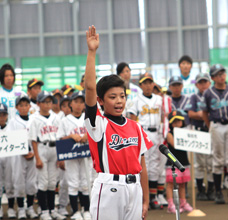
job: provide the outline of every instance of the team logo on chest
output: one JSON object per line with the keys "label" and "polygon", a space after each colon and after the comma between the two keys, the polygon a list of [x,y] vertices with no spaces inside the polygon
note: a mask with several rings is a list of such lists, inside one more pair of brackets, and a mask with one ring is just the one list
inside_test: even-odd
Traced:
{"label": "team logo on chest", "polygon": [[117,134],[113,134],[111,137],[112,140],[108,143],[110,148],[116,151],[118,151],[131,146],[138,146],[138,137],[134,137],[124,138],[121,137]]}

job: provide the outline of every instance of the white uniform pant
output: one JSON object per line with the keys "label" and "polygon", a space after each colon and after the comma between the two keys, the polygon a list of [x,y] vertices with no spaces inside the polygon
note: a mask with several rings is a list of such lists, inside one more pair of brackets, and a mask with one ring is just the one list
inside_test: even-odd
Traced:
{"label": "white uniform pant", "polygon": [[43,168],[41,169],[37,169],[38,177],[38,189],[44,191],[45,191],[49,190],[54,191],[56,187],[57,175],[58,175],[57,162],[57,158],[56,147],[49,147],[42,144],[38,144],[38,152],[41,160],[43,164]]}
{"label": "white uniform pant", "polygon": [[157,181],[160,179],[159,183],[165,183],[165,166],[166,160],[159,150],[160,141],[161,141],[159,134],[157,132],[153,132],[145,131],[149,138],[153,142],[154,146],[147,151],[146,151],[144,155],[148,174],[148,180],[151,181]]}
{"label": "white uniform pant", "polygon": [[3,185],[4,187],[6,192],[7,198],[13,198],[14,196],[14,192],[12,176],[12,161],[11,163],[12,157],[1,157],[0,160],[0,197],[2,197],[3,191]]}
{"label": "white uniform pant", "polygon": [[59,168],[59,176],[60,180],[59,185],[60,186],[59,193],[59,205],[65,207],[69,204],[69,203],[68,186],[66,174],[66,171]]}
{"label": "white uniform pant", "polygon": [[204,177],[205,171],[207,171],[207,181],[212,182],[213,182],[212,165],[212,155],[201,154],[199,153],[195,153],[195,178],[199,179],[203,179]]}
{"label": "white uniform pant", "polygon": [[124,175],[119,175],[119,181],[114,181],[112,174],[103,173],[99,173],[97,178],[94,182],[91,195],[90,212],[92,216],[92,220],[140,220],[142,217],[142,190],[140,182],[140,174],[135,175],[137,180],[136,183],[127,184],[125,180],[126,176]]}
{"label": "white uniform pant", "polygon": [[228,166],[228,125],[223,125],[219,123],[210,122],[211,144],[212,142],[212,157],[213,155],[212,164],[212,172],[216,174],[221,174],[223,173],[224,165]]}
{"label": "white uniform pant", "polygon": [[37,173],[35,165],[34,158],[31,160],[26,160],[24,157],[24,156],[19,155],[17,156],[12,157],[12,169],[14,189],[15,197],[25,197],[25,195],[35,195],[37,191],[37,185],[36,183]]}
{"label": "white uniform pant", "polygon": [[[66,170],[66,174],[68,185],[68,191],[69,195],[78,195],[78,191],[82,192],[83,195],[89,195],[88,184],[86,176],[86,171],[85,162],[83,158],[78,158],[80,159],[66,160],[65,162]],[[90,171],[89,174],[90,176]]]}

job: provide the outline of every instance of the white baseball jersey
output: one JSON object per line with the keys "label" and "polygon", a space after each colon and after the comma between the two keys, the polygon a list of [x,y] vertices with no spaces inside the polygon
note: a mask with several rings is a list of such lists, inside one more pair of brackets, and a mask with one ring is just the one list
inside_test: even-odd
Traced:
{"label": "white baseball jersey", "polygon": [[[65,117],[65,115],[63,111],[59,111],[59,113],[56,113],[60,119],[63,119],[61,118]],[[53,110],[50,110],[50,113],[55,113]]]}
{"label": "white baseball jersey", "polygon": [[[15,197],[25,197],[26,194],[30,195],[34,195],[37,191],[36,182],[37,175],[36,177],[36,169],[34,161],[34,157],[32,160],[26,160],[23,155],[19,155],[12,157],[12,171],[13,181],[15,193]],[[7,131],[26,129],[28,132],[29,128],[30,120],[27,121],[23,119],[18,115],[16,115],[15,118],[11,119],[7,127]],[[31,147],[31,142],[29,144]]]}
{"label": "white baseball jersey", "polygon": [[31,106],[29,112],[31,114],[35,114],[33,113],[39,112],[40,109],[38,105],[35,103],[31,101],[30,104]]}
{"label": "white baseball jersey", "polygon": [[197,90],[195,84],[195,75],[194,78],[192,73],[190,73],[189,77],[186,79],[185,80],[182,76],[183,82],[183,88],[182,93],[183,95],[187,95],[189,97],[193,94],[197,92]]}
{"label": "white baseball jersey", "polygon": [[[67,160],[65,161],[66,169],[66,174],[68,183],[68,187],[69,195],[77,195],[79,190],[84,193],[82,194],[88,195],[88,184],[86,178],[86,171],[85,164],[83,159],[75,159],[71,160]],[[71,134],[78,134],[83,137],[86,133],[86,129],[84,124],[85,116],[83,112],[79,119],[77,118],[71,114],[62,119],[57,135],[57,138],[60,139],[63,137],[68,136]],[[91,170],[92,168],[92,164],[90,164],[91,166]],[[74,172],[71,171],[74,170]]]}
{"label": "white baseball jersey", "polygon": [[18,90],[20,89],[13,88],[12,90],[8,90],[3,87],[1,87],[0,90],[0,103],[1,103],[5,104],[8,108],[8,120],[9,120],[14,117],[17,111],[15,107],[15,101],[16,97],[21,95],[22,93],[25,94],[24,92],[20,91]]}

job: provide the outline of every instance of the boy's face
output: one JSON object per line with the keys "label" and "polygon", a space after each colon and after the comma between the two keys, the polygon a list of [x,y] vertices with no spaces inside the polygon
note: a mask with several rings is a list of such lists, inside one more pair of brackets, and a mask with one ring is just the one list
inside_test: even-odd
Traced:
{"label": "boy's face", "polygon": [[38,85],[34,85],[30,90],[29,88],[28,92],[31,98],[36,100],[38,95],[41,91],[41,85],[37,84]]}
{"label": "boy's face", "polygon": [[1,111],[0,116],[0,125],[1,127],[6,125],[7,120],[8,118],[8,114],[6,113],[2,113]]}
{"label": "boy's face", "polygon": [[189,74],[191,70],[192,66],[192,64],[186,61],[182,61],[179,66],[182,74],[185,75]]}
{"label": "boy's face", "polygon": [[175,119],[172,124],[173,129],[175,127],[181,128],[183,124],[183,121],[178,119]]}
{"label": "boy's face", "polygon": [[213,81],[218,84],[225,84],[226,82],[226,72],[225,71],[221,71],[219,72],[214,76],[212,78]]}
{"label": "boy's face", "polygon": [[62,102],[62,103],[60,108],[62,112],[63,111],[65,115],[66,116],[71,113],[71,110],[69,106],[69,101],[66,101]]}
{"label": "boy's face", "polygon": [[22,101],[24,100],[20,101],[18,105],[17,104],[16,108],[21,116],[27,116],[30,108],[32,106],[27,102],[29,101]]}
{"label": "boy's face", "polygon": [[42,111],[46,113],[50,111],[52,108],[53,102],[51,98],[49,97],[47,97],[43,102],[39,103],[38,104],[38,105]]}
{"label": "boy's face", "polygon": [[143,94],[146,96],[150,96],[152,94],[154,85],[153,83],[154,82],[149,79],[148,79],[144,81],[140,84],[140,88],[143,90]]}
{"label": "boy's face", "polygon": [[119,75],[124,81],[127,80],[125,81],[129,81],[131,77],[131,70],[126,66]]}
{"label": "boy's face", "polygon": [[12,88],[14,84],[14,75],[12,71],[10,70],[6,70],[4,76],[4,86],[6,86],[8,88]]}
{"label": "boy's face", "polygon": [[197,84],[196,82],[196,87],[197,87],[200,93],[202,93],[209,88],[211,83],[210,82],[210,81],[202,79],[203,80],[200,80]]}
{"label": "boy's face", "polygon": [[101,106],[103,106],[104,110],[105,113],[110,115],[117,116],[121,116],[123,111],[124,111],[126,102],[126,98],[125,93],[123,88],[119,87],[113,87],[106,91],[106,92],[103,100],[98,97],[98,101]]}
{"label": "boy's face", "polygon": [[85,102],[83,98],[81,97],[79,97],[71,101],[70,105],[72,109],[72,112],[77,114],[81,114],[85,108]]}
{"label": "boy's face", "polygon": [[183,88],[183,84],[177,83],[170,85],[169,88],[172,93],[172,97],[177,97],[181,96],[182,88]]}

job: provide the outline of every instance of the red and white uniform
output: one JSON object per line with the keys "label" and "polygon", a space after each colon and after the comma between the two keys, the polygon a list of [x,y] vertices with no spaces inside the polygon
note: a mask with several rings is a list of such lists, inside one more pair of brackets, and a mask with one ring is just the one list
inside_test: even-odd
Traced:
{"label": "red and white uniform", "polygon": [[[92,107],[87,106],[85,123],[88,133],[88,137],[91,154],[93,161],[94,167],[98,173],[98,177],[95,181],[92,189],[90,210],[93,220],[97,219],[101,220],[106,219],[112,220],[133,219],[131,220],[141,219],[142,209],[142,191],[140,181],[140,173],[142,169],[140,162],[141,162],[141,155],[145,153],[153,144],[149,139],[139,124],[129,119],[125,118],[125,124],[120,125],[100,114],[100,113],[96,106]],[[135,174],[136,178],[135,183],[129,184],[126,181],[126,174]],[[95,117],[95,121],[93,122],[93,116]],[[94,122],[96,126],[92,126]],[[118,178],[114,179],[116,175]]]}
{"label": "red and white uniform", "polygon": [[[66,177],[68,185],[68,191],[69,195],[78,195],[78,191],[80,191],[85,195],[89,195],[88,185],[86,177],[86,170],[85,163],[83,158],[79,158],[79,159],[66,160],[65,162],[66,170]],[[69,136],[71,134],[78,134],[83,137],[86,133],[86,129],[84,124],[84,120],[85,116],[83,112],[79,119],[75,117],[71,114],[62,119],[57,135],[57,138],[60,139],[63,137]],[[91,164],[91,168],[92,170],[92,166]]]}

